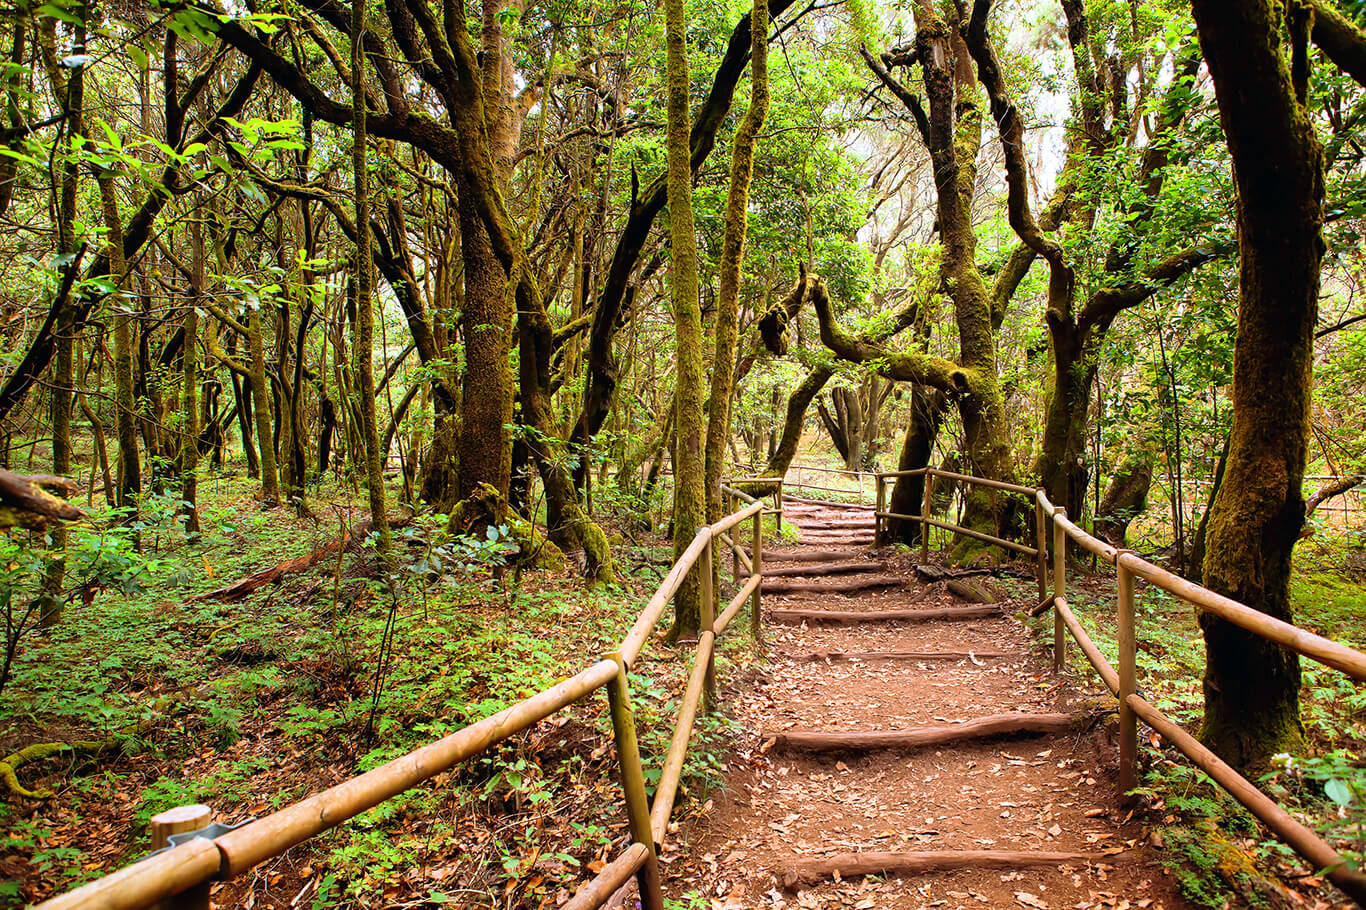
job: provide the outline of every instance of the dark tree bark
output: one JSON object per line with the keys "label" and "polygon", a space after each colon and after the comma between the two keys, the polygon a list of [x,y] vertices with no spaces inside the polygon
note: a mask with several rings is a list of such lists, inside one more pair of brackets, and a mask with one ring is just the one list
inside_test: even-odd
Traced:
{"label": "dark tree bark", "polygon": [[1145,509],[1153,475],[1152,459],[1150,453],[1141,449],[1127,451],[1116,468],[1102,497],[1094,525],[1096,534],[1118,547],[1125,547],[1127,543],[1127,530],[1133,519]]}
{"label": "dark tree bark", "polygon": [[[1322,253],[1323,158],[1306,109],[1308,23],[1301,8],[1289,9],[1290,60],[1282,49],[1283,6],[1271,0],[1193,0],[1193,10],[1233,162],[1237,190],[1240,263],[1239,314],[1233,378],[1233,421],[1225,476],[1211,508],[1203,575],[1205,586],[1276,617],[1291,621],[1289,590],[1292,550],[1306,514],[1301,489],[1309,437],[1314,335]],[[1300,669],[1296,655],[1214,616],[1200,615],[1206,644],[1205,713],[1200,738],[1234,766],[1245,770],[1263,767],[1275,753],[1304,747],[1299,714]]]}
{"label": "dark tree bark", "polygon": [[[912,389],[911,415],[897,466],[898,472],[928,467],[948,400],[943,392],[916,384]],[[899,477],[892,489],[888,511],[908,515],[926,514],[930,506],[924,502],[925,476]],[[885,526],[888,539],[910,545],[919,544],[922,525],[918,522],[895,519],[888,519]]]}

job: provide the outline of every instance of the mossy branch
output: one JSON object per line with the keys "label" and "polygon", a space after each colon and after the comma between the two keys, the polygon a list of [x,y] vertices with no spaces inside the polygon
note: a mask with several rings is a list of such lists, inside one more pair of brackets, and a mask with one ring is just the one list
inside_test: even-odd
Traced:
{"label": "mossy branch", "polygon": [[18,768],[68,751],[77,754],[95,755],[111,749],[119,743],[121,736],[117,734],[102,740],[89,740],[33,744],[0,759],[0,779],[7,793],[19,798],[36,799],[47,799],[56,794],[47,788],[27,789],[19,782],[16,772]]}
{"label": "mossy branch", "polygon": [[953,361],[921,353],[894,352],[857,338],[844,331],[835,320],[823,282],[816,278],[812,288],[811,297],[818,317],[822,343],[843,360],[872,366],[878,374],[888,379],[920,383],[950,393],[956,394],[968,391],[971,381],[970,373]]}

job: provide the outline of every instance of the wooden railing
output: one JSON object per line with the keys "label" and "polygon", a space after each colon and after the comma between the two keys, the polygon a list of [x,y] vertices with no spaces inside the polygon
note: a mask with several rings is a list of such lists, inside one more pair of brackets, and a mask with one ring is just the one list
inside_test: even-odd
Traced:
{"label": "wooden railing", "polygon": [[[563,905],[566,910],[586,910],[600,906],[633,875],[637,876],[643,909],[662,910],[663,900],[657,852],[663,844],[700,701],[710,706],[714,695],[714,644],[748,602],[752,628],[758,640],[762,575],[763,504],[728,488],[727,493],[751,502],[702,530],[672,567],[615,652],[602,657],[574,675],[502,711],[370,771],[226,833],[196,837],[39,905],[43,910],[138,910],[161,903],[166,908],[208,908],[208,882],[231,878],[463,762],[600,689],[606,689],[632,843]],[[648,800],[632,710],[628,673],[676,592],[689,572],[695,572],[701,589],[701,629],[683,698],[652,803]],[[751,573],[720,615],[712,568],[717,541],[729,545]],[[733,542],[734,529],[747,519],[753,523],[751,556],[747,558]]]}
{"label": "wooden railing", "polygon": [[[1070,635],[1119,704],[1119,789],[1125,794],[1136,785],[1138,740],[1137,725],[1141,719],[1194,763],[1300,855],[1360,905],[1366,906],[1366,877],[1321,838],[1139,694],[1136,659],[1135,578],[1139,578],[1187,602],[1293,652],[1338,669],[1358,681],[1366,681],[1366,653],[1342,645],[1216,593],[1092,536],[1069,519],[1064,509],[1051,503],[1043,490],[928,468],[878,474],[878,540],[886,518],[921,522],[922,562],[927,552],[930,525],[1035,557],[1042,600],[1033,615],[1054,611],[1054,669],[1060,673],[1066,663],[1066,640]],[[1038,546],[1031,547],[919,515],[884,512],[886,480],[917,475],[938,476],[1026,497],[1033,504]],[[1117,579],[1116,613],[1118,668],[1113,667],[1081,626],[1067,601],[1067,540],[1115,568]],[[1052,546],[1051,594],[1048,588],[1050,527]]]}
{"label": "wooden railing", "polygon": [[[870,471],[863,472],[801,464],[790,464],[781,482],[789,490],[825,492],[847,496],[857,496],[860,504],[865,503],[865,496],[870,496],[871,490],[864,487],[864,481],[873,479],[876,475]],[[813,483],[810,478],[811,474],[853,479],[854,487],[844,488]],[[775,477],[756,477],[735,478],[733,482],[738,484],[765,483],[771,484],[780,479]],[[737,468],[756,472],[762,470],[762,466],[741,463],[736,465]]]}

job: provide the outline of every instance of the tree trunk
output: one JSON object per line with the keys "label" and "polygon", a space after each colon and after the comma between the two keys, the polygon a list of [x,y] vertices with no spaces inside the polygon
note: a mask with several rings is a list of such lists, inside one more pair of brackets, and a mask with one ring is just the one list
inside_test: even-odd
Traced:
{"label": "tree trunk", "polygon": [[794,458],[800,440],[807,409],[811,402],[836,371],[831,367],[821,366],[812,370],[792,392],[787,403],[783,428],[779,441],[762,472],[763,476],[783,477]]}
{"label": "tree trunk", "polygon": [[195,219],[190,224],[192,266],[190,284],[190,298],[187,302],[183,319],[182,366],[182,423],[180,429],[180,467],[181,497],[185,514],[187,532],[198,534],[200,527],[197,505],[197,467],[199,430],[198,409],[198,305],[205,295],[204,251],[201,222]]}
{"label": "tree trunk", "polygon": [[137,436],[138,432],[134,393],[132,322],[135,318],[128,303],[123,285],[126,277],[126,263],[124,258],[122,226],[111,176],[105,173],[97,177],[107,235],[107,254],[109,258],[109,277],[112,284],[119,289],[112,298],[116,309],[114,317],[115,365],[115,399],[117,435],[119,443],[118,458],[117,503],[120,508],[128,510],[125,517],[131,521],[136,514],[141,486],[141,475]]}
{"label": "tree trunk", "polygon": [[[59,290],[53,386],[51,404],[53,474],[64,478],[70,474],[72,454],[71,424],[75,394],[74,339],[76,328],[69,294]],[[64,522],[55,522],[49,531],[53,555],[44,574],[44,593],[39,620],[42,627],[49,628],[60,623],[64,600],[62,593],[65,576],[65,556],[67,533]],[[78,164],[72,159],[63,168],[60,189],[57,234],[59,253],[71,256],[75,251],[74,225],[79,177]],[[70,137],[83,136],[83,100],[84,68],[79,63],[71,70],[64,105]],[[7,206],[15,172],[11,169],[0,175],[5,197],[0,213]],[[73,54],[84,54],[86,26],[82,23],[76,27]],[[20,56],[24,41],[23,22],[16,22],[15,55]],[[77,268],[73,261],[69,267]]]}
{"label": "tree trunk", "polygon": [[[703,439],[705,430],[703,409],[706,385],[698,279],[696,232],[692,207],[689,132],[689,77],[686,44],[684,0],[664,0],[666,23],[667,114],[667,179],[671,245],[670,290],[676,342],[677,372],[676,403],[677,444],[673,520],[674,559],[678,559],[686,549],[707,517]],[[697,637],[700,620],[700,590],[695,573],[690,573],[675,597],[675,619],[669,635],[672,640]]]}
{"label": "tree trunk", "polygon": [[1127,530],[1132,520],[1145,509],[1153,475],[1152,455],[1140,447],[1126,452],[1116,469],[1102,498],[1094,526],[1097,535],[1122,548],[1127,546]]}
{"label": "tree trunk", "polygon": [[[1313,350],[1322,250],[1323,159],[1305,107],[1308,24],[1303,11],[1292,5],[1288,14],[1293,51],[1288,62],[1281,48],[1282,5],[1271,0],[1193,0],[1193,10],[1232,157],[1238,196],[1238,234],[1241,255],[1238,324],[1233,383],[1233,421],[1225,476],[1211,508],[1203,570],[1206,587],[1290,622],[1289,586],[1292,551],[1305,517],[1301,488],[1310,426]],[[1206,644],[1205,711],[1200,738],[1233,766],[1249,771],[1263,767],[1275,753],[1303,749],[1299,707],[1300,670],[1296,655],[1214,616],[1200,615]]]}
{"label": "tree trunk", "polygon": [[[725,460],[725,449],[730,437],[735,360],[738,334],[740,271],[746,240],[748,200],[757,135],[766,118],[769,104],[767,61],[768,21],[768,0],[753,0],[751,15],[751,100],[733,141],[714,333],[712,382],[709,396],[705,459],[706,515],[710,523],[723,517],[724,501],[719,487]],[[720,560],[713,560],[713,569],[719,572]]]}
{"label": "tree trunk", "polygon": [[466,363],[461,400],[461,415],[456,452],[458,482],[452,500],[441,504],[447,507],[476,493],[485,482],[499,492],[491,501],[501,505],[508,502],[511,466],[511,437],[507,428],[512,422],[513,391],[509,365],[512,336],[512,299],[506,273],[494,256],[489,237],[469,197],[471,189],[462,183],[460,205],[461,239],[464,262],[465,304],[460,315]]}
{"label": "tree trunk", "polygon": [[[939,429],[940,423],[947,407],[947,399],[943,392],[919,385],[912,387],[911,416],[897,467],[898,472],[928,467]],[[889,511],[907,515],[926,514],[930,504],[924,502],[925,475],[897,478],[891,493]],[[888,518],[885,527],[888,540],[914,545],[919,543],[922,526],[919,522]]]}
{"label": "tree trunk", "polygon": [[365,475],[372,529],[377,536],[379,553],[386,558],[390,555],[391,543],[384,482],[384,453],[380,450],[376,409],[374,373],[374,310],[372,301],[374,273],[371,245],[365,94],[364,88],[365,62],[363,41],[365,30],[365,0],[353,0],[351,15],[351,62],[353,79],[352,94],[354,197],[357,244],[355,261],[356,287],[356,338],[353,351],[356,367],[356,400],[364,446]]}
{"label": "tree trunk", "polygon": [[252,409],[254,413],[262,489],[263,506],[269,507],[279,503],[279,480],[277,471],[276,452],[271,422],[271,412],[262,334],[260,307],[248,308],[248,344],[250,355]]}

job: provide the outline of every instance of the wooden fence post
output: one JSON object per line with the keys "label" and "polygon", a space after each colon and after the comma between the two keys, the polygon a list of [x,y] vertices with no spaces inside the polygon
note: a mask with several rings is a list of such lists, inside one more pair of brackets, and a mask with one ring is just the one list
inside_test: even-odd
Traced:
{"label": "wooden fence post", "polygon": [[1124,795],[1136,786],[1137,747],[1137,717],[1126,699],[1136,692],[1136,640],[1134,586],[1134,576],[1122,561],[1126,551],[1121,551],[1116,559],[1118,599],[1117,631],[1119,690],[1119,789]]}
{"label": "wooden fence post", "polygon": [[875,474],[876,489],[875,534],[874,547],[883,547],[883,519],[882,514],[885,510],[885,499],[884,478],[882,474]]}
{"label": "wooden fence post", "polygon": [[[738,526],[731,530],[732,580],[738,584],[740,567],[739,540]],[[727,495],[728,508],[727,514],[733,514],[736,510],[737,498],[733,491]]]}
{"label": "wooden fence post", "polygon": [[928,564],[929,540],[930,526],[928,522],[928,516],[930,509],[930,498],[932,494],[932,469],[927,469],[923,476],[922,489],[922,501],[920,509],[921,515],[921,564]]}
{"label": "wooden fence post", "polygon": [[751,578],[760,578],[751,596],[751,630],[757,648],[762,652],[764,648],[761,620],[761,603],[763,548],[763,534],[762,527],[763,511],[762,506],[753,516],[751,556]]}
{"label": "wooden fence post", "polygon": [[[149,822],[149,830],[152,848],[157,850],[170,846],[169,837],[175,834],[180,834],[205,828],[212,822],[213,812],[209,805],[195,804],[173,808],[152,817]],[[206,882],[186,890],[157,904],[158,910],[210,910],[210,883]]]}
{"label": "wooden fence post", "polygon": [[609,704],[620,768],[620,777],[627,809],[631,838],[649,849],[646,861],[637,874],[642,910],[664,910],[660,873],[652,831],[649,806],[634,723],[625,664],[620,654],[608,655],[618,664],[618,674],[608,683]]}
{"label": "wooden fence post", "polygon": [[[715,598],[715,587],[713,582],[714,548],[714,537],[709,533],[707,543],[696,565],[700,583],[700,629],[715,632],[716,607]],[[707,667],[704,679],[704,700],[705,708],[708,713],[714,710],[715,682],[713,648],[707,659]]]}
{"label": "wooden fence post", "polygon": [[1048,553],[1048,545],[1046,529],[1047,517],[1042,505],[1039,501],[1036,493],[1034,505],[1036,528],[1036,545],[1037,549],[1036,570],[1040,603],[1048,598],[1048,573],[1047,569]]}
{"label": "wooden fence post", "polygon": [[[1065,528],[1056,519],[1053,523],[1054,554],[1053,585],[1054,598],[1066,598],[1066,560],[1067,538]],[[1062,615],[1055,607],[1053,611],[1054,619],[1054,673],[1061,673],[1064,669],[1066,657],[1066,632]],[[1066,517],[1065,507],[1054,507],[1054,519],[1058,516]]]}

